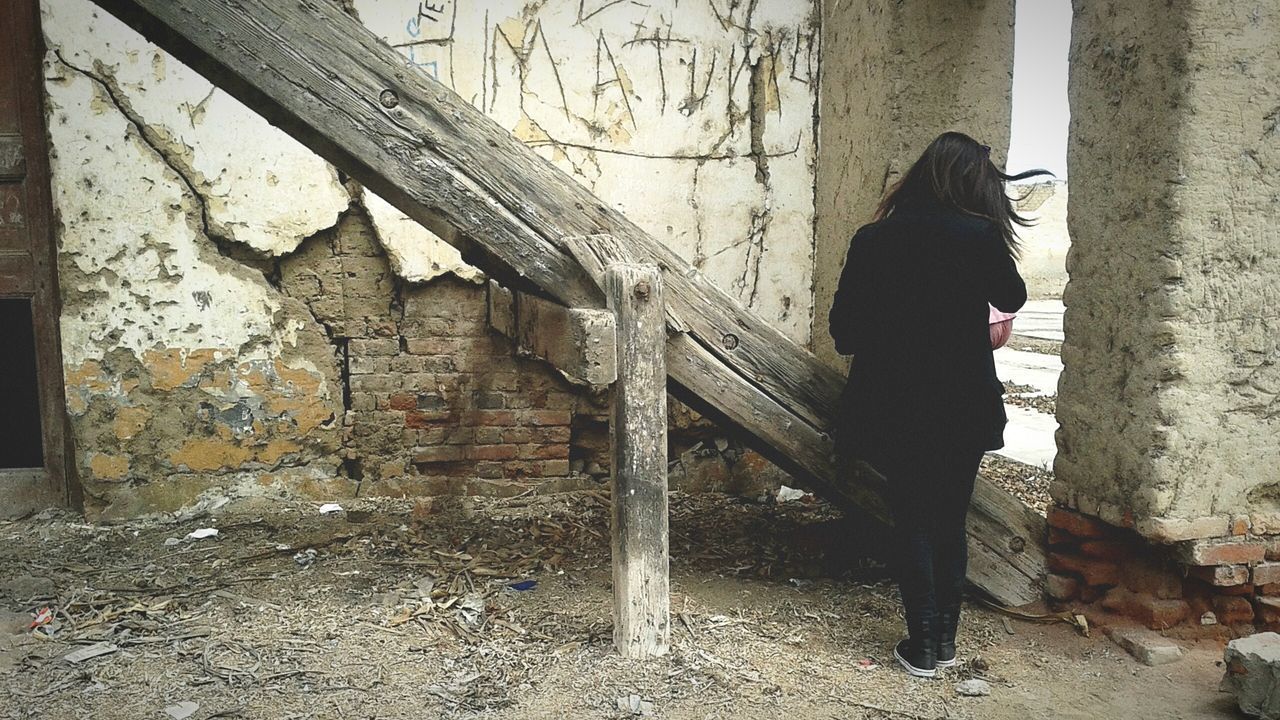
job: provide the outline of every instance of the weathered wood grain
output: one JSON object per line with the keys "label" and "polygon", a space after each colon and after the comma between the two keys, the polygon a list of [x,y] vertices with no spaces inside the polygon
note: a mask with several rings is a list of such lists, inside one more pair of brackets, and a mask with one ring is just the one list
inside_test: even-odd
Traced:
{"label": "weathered wood grain", "polygon": [[617,326],[617,377],[611,396],[610,439],[613,482],[611,523],[615,645],[623,656],[641,658],[665,654],[669,646],[669,611],[666,372],[663,352],[666,341],[663,276],[655,265],[614,264],[607,269],[604,279],[606,297]]}
{"label": "weathered wood grain", "polygon": [[[544,294],[569,307],[603,308],[600,287],[569,251],[567,239],[603,236],[625,251],[626,260],[657,264],[664,277],[667,323],[676,334],[670,342],[697,349],[697,361],[669,366],[672,381],[754,438],[771,457],[786,459],[823,493],[849,506],[874,495],[865,483],[830,471],[828,430],[844,378],[711,283],[687,263],[539,156],[458,96],[417,69],[329,0],[97,0],[100,4],[462,251],[463,257],[509,287]],[[970,580],[1005,602],[1026,593],[1008,593],[1009,581],[989,582],[980,565]],[[1035,514],[1025,508],[992,521],[1014,535],[1024,532]],[[731,403],[717,392],[722,385],[758,394],[756,403]],[[1038,537],[1026,537],[1026,553],[1039,554]],[[1026,575],[1023,589],[1034,588],[1041,579]],[[980,482],[981,492],[1001,492]]]}
{"label": "weathered wood grain", "polygon": [[517,354],[541,359],[547,362],[572,383],[602,388],[616,380],[615,315],[607,310],[572,308],[523,292],[506,290],[494,281],[489,282],[489,315],[492,328],[515,341]]}

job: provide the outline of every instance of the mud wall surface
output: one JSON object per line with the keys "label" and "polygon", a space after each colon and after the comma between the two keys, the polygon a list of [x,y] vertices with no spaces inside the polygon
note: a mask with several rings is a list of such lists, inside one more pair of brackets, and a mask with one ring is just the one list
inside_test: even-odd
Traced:
{"label": "mud wall surface", "polygon": [[[569,486],[577,476],[600,478],[598,408],[540,364],[512,358],[509,346],[485,327],[483,278],[452,249],[86,0],[42,0],[46,87],[63,305],[63,354],[76,464],[90,512],[122,515],[177,508],[211,487],[287,486],[313,492],[506,492],[499,487]],[[450,86],[703,270],[708,276],[801,342],[807,342],[811,316],[817,54],[816,21],[810,2],[732,4],[551,2],[428,3],[354,2],[361,21],[399,47],[411,63]],[[741,454],[707,463],[696,453],[680,466],[729,468]]]}
{"label": "mud wall surface", "polygon": [[1226,534],[1231,517],[1262,529],[1280,510],[1280,486],[1275,469],[1280,462],[1280,332],[1280,238],[1274,220],[1280,210],[1280,90],[1274,81],[1280,74],[1280,3],[1076,1],[1071,60],[1070,224],[1064,373],[1060,388],[1056,499],[1064,503],[1155,535],[1175,528],[1187,537]]}
{"label": "mud wall surface", "polygon": [[1055,181],[1010,187],[1010,195],[1018,199],[1016,206],[1019,213],[1033,222],[1033,227],[1016,227],[1022,246],[1022,253],[1018,265],[1027,287],[1029,297],[1035,299],[1060,298],[1067,282],[1066,259],[1071,244],[1067,223],[1068,183]]}
{"label": "mud wall surface", "polygon": [[818,355],[836,366],[847,367],[847,361],[835,354],[828,331],[828,315],[851,235],[870,219],[880,198],[941,131],[960,130],[991,146],[995,162],[1002,163],[1008,147],[1011,108],[1014,0],[921,0],[917,1],[869,0],[862,2],[823,2],[819,147],[816,201],[817,213],[812,344]]}

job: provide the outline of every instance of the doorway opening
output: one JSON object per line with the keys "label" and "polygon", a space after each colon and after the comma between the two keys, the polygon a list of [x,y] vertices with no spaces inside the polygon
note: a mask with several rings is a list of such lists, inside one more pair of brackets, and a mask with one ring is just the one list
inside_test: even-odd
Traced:
{"label": "doorway opening", "polygon": [[0,335],[6,347],[0,354],[0,396],[3,400],[4,410],[0,414],[0,469],[41,468],[44,464],[39,388],[37,372],[37,351],[31,302],[27,298],[15,299],[0,299]]}

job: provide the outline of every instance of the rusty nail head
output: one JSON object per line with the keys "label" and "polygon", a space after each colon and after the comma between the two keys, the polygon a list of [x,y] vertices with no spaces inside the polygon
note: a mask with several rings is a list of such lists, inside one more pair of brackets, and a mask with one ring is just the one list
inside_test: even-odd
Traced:
{"label": "rusty nail head", "polygon": [[651,290],[649,282],[641,279],[636,285],[634,290],[635,294],[638,298],[644,299],[649,297]]}
{"label": "rusty nail head", "polygon": [[398,96],[393,90],[387,89],[382,91],[379,97],[380,103],[387,108],[395,108],[398,104]]}
{"label": "rusty nail head", "polygon": [[722,339],[722,343],[725,348],[729,350],[733,350],[737,348],[739,341],[738,337],[733,334],[725,334]]}

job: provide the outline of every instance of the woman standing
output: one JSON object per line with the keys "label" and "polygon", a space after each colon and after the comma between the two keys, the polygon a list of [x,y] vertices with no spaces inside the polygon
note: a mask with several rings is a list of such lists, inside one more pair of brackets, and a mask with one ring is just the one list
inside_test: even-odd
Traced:
{"label": "woman standing", "polygon": [[894,649],[895,657],[912,676],[930,677],[956,662],[955,642],[967,564],[965,517],[983,452],[1002,447],[1006,419],[988,331],[989,305],[1006,312],[1016,312],[1026,301],[1026,287],[1014,264],[1019,252],[1013,225],[1028,225],[1005,193],[1004,181],[1050,174],[1040,170],[1005,176],[990,160],[988,147],[961,133],[948,132],[936,138],[882,202],[872,223],[858,230],[852,240],[830,316],[830,331],[838,352],[854,356],[843,399],[838,448],[841,454],[868,462],[887,479],[889,504],[895,527],[896,571],[909,634]]}

